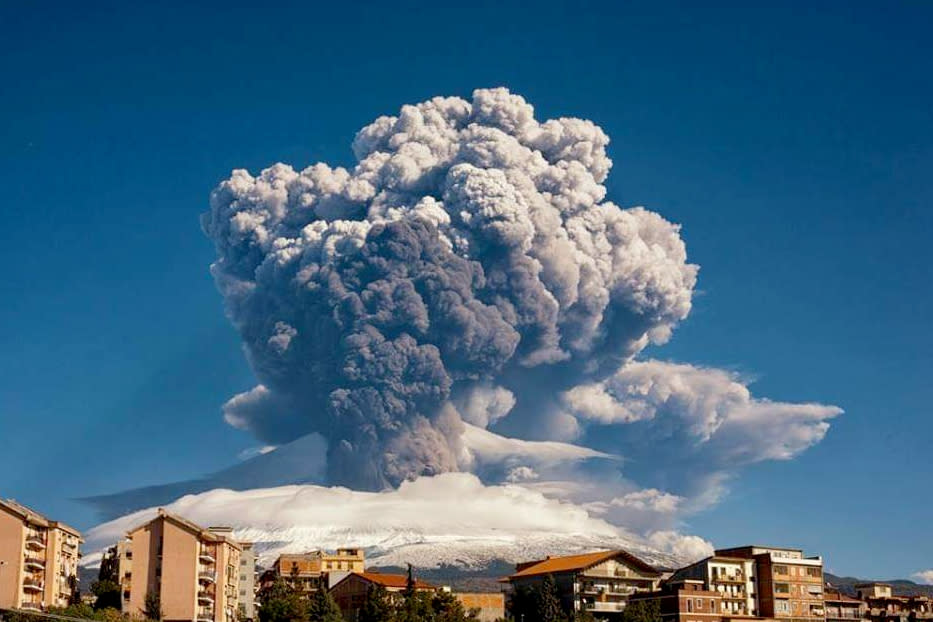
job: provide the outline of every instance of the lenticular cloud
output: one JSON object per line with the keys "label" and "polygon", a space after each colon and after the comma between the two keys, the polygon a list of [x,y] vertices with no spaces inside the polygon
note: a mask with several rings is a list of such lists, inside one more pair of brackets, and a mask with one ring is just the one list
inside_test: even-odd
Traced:
{"label": "lenticular cloud", "polygon": [[328,442],[329,482],[373,491],[416,477],[472,468],[476,461],[464,443],[471,430],[486,428],[531,440],[584,439],[581,427],[601,418],[620,425],[642,417],[602,393],[648,343],[663,343],[689,312],[698,268],[688,262],[679,227],[643,207],[624,209],[606,199],[608,137],[591,121],[569,118],[538,121],[527,101],[502,88],[474,91],[471,101],[445,97],[403,107],[397,116],[381,117],[358,132],[352,146],[358,163],[351,170],[319,163],[301,170],[279,163],[254,176],[238,169],[215,189],[202,223],[219,255],[211,270],[260,384],[224,405],[226,421],[270,444],[283,444],[310,433],[320,433]]}

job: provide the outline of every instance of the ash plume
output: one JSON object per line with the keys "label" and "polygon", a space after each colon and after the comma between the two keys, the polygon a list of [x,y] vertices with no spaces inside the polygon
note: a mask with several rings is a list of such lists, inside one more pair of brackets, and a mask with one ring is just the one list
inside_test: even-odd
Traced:
{"label": "ash plume", "polygon": [[231,399],[224,407],[226,421],[276,445],[316,431],[328,442],[328,478],[333,483],[374,491],[416,477],[462,469],[464,421],[543,438],[573,438],[576,419],[567,413],[563,396],[574,388],[607,381],[649,343],[662,343],[689,312],[698,267],[689,264],[678,227],[643,207],[624,209],[606,199],[605,181],[612,163],[605,153],[609,138],[593,122],[565,117],[539,122],[527,101],[503,88],[474,91],[471,102],[452,96],[404,106],[397,116],[383,116],[359,131],[352,145],[357,163],[351,170],[319,163],[300,170],[278,163],[255,175],[238,169],[215,189],[201,223],[219,255],[211,270],[260,385]]}

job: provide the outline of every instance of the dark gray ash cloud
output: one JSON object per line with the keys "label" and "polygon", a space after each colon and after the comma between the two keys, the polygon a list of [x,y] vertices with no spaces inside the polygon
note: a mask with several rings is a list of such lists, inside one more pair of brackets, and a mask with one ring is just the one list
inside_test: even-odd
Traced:
{"label": "dark gray ash cloud", "polygon": [[215,189],[202,223],[219,255],[211,270],[260,384],[224,405],[226,420],[275,445],[315,431],[327,438],[330,482],[376,490],[416,476],[458,470],[463,465],[463,419],[484,426],[500,420],[502,429],[534,438],[571,438],[575,417],[564,407],[563,392],[606,380],[649,343],[667,341],[673,327],[689,313],[698,268],[688,263],[678,226],[643,208],[623,209],[605,199],[604,183],[612,163],[606,155],[607,136],[590,121],[566,118],[538,122],[526,100],[503,89],[475,90],[472,100],[438,97],[378,119],[358,133],[352,147],[358,162],[351,170],[319,163],[300,171],[279,163],[254,176],[238,169]]}

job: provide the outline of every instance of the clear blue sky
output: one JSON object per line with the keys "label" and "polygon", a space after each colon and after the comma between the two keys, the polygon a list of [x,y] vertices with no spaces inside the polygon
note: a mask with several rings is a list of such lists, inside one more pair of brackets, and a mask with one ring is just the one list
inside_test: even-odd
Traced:
{"label": "clear blue sky", "polygon": [[12,496],[84,527],[94,519],[73,497],[194,476],[229,464],[254,440],[222,423],[219,406],[231,395],[255,384],[207,270],[214,252],[197,225],[211,188],[234,167],[260,168],[278,159],[300,165],[320,160],[349,163],[353,132],[377,116],[437,94],[468,96],[474,87],[504,85],[530,99],[541,118],[568,114],[596,120],[613,139],[609,194],[623,205],[643,204],[682,224],[691,259],[702,266],[695,310],[658,357],[729,367],[756,376],[755,393],[775,399],[840,404],[845,410],[824,441],[791,463],[763,463],[744,472],[721,505],[693,519],[686,529],[722,545],[755,542],[798,545],[826,556],[828,570],[887,578],[933,567],[933,543],[928,532],[933,468],[933,349],[931,276],[933,261],[933,4],[920,2],[739,3],[700,8],[697,3],[542,3],[534,9],[496,3],[355,5],[263,3],[256,6],[102,3],[4,3],[0,11],[0,260],[0,495]]}

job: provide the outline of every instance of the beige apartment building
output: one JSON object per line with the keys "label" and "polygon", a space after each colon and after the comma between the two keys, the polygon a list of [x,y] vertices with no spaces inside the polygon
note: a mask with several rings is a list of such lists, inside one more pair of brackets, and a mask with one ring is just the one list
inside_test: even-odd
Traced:
{"label": "beige apartment building", "polygon": [[242,620],[251,621],[257,619],[256,600],[257,578],[257,560],[253,542],[243,542],[240,559],[239,580],[239,607]]}
{"label": "beige apartment building", "polygon": [[62,523],[50,520],[38,513],[12,500],[0,500],[0,607],[42,611],[52,607],[63,607],[67,605],[77,587],[77,568],[82,540],[80,532]]}
{"label": "beige apartment building", "polygon": [[757,616],[793,622],[825,622],[823,566],[821,557],[805,557],[801,549],[754,546],[747,546],[715,551],[716,556],[750,559],[755,562]]}
{"label": "beige apartment building", "polygon": [[118,544],[120,577],[123,596],[123,611],[131,615],[140,615],[144,612],[147,593],[159,595],[164,622],[235,622],[239,604],[238,598],[241,545],[233,539],[229,529],[223,528],[205,529],[183,518],[160,509],[157,517],[129,532],[124,541]]}
{"label": "beige apartment building", "polygon": [[719,597],[717,614],[724,616],[757,616],[756,595],[755,589],[756,579],[755,574],[756,564],[753,559],[715,555],[678,570],[670,577],[669,582],[692,580],[701,581],[701,589],[717,593]]}
{"label": "beige apartment building", "polygon": [[283,578],[293,587],[305,593],[313,592],[322,587],[327,588],[332,587],[338,581],[353,572],[364,573],[365,557],[363,550],[359,548],[339,548],[334,554],[319,550],[300,554],[281,554],[273,564],[272,571],[264,579],[264,586],[277,577]]}

